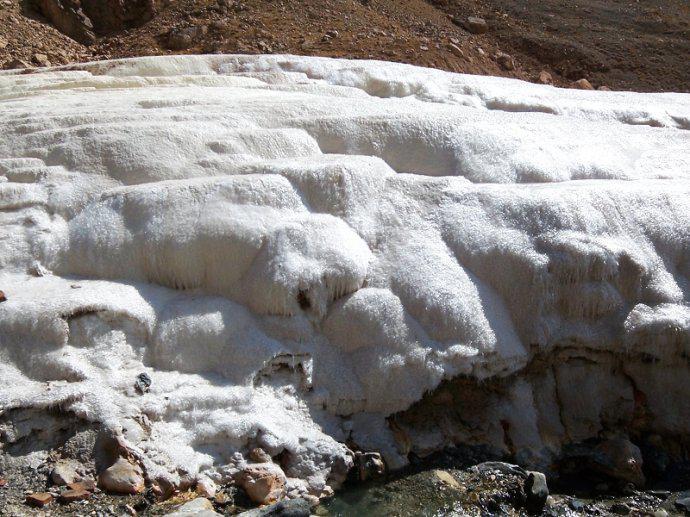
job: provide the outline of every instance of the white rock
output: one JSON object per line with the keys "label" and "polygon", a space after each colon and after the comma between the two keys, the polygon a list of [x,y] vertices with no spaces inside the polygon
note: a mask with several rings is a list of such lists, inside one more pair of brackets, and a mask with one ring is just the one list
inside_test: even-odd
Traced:
{"label": "white rock", "polygon": [[207,498],[200,497],[184,504],[175,511],[166,515],[166,517],[185,517],[189,516],[202,517],[212,517],[222,515],[214,511],[213,503],[211,503]]}

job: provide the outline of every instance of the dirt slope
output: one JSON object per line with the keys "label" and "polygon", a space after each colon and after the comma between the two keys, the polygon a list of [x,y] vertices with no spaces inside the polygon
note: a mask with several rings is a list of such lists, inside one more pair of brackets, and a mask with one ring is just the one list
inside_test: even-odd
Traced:
{"label": "dirt slope", "polygon": [[[595,86],[646,91],[690,91],[690,4],[685,0],[583,0],[577,4],[560,0],[382,0],[162,0],[156,17],[142,26],[97,38],[95,45],[83,46],[53,29],[25,0],[0,0],[0,64],[7,68],[15,58],[33,66],[49,61],[52,65],[98,58],[177,53],[288,53],[393,60],[461,72],[507,76],[536,81],[542,69],[551,73],[555,84],[566,87],[584,76]],[[473,34],[464,28],[468,15],[485,18],[489,30],[483,34]]]}

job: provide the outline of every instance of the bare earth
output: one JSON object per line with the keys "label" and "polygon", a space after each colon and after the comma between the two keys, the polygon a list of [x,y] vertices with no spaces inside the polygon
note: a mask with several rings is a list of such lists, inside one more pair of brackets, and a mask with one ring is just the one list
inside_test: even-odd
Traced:
{"label": "bare earth", "polygon": [[[535,81],[542,70],[550,72],[556,85],[569,86],[577,79],[586,78],[596,87],[607,86],[613,89],[648,91],[690,91],[690,4],[685,0],[585,0],[577,4],[560,0],[429,0],[280,0],[167,0],[158,6],[158,15],[140,27],[101,37],[91,46],[83,46],[54,29],[26,1],[0,0],[0,66],[6,68],[22,66],[11,61],[19,59],[32,66],[41,65],[43,54],[52,65],[96,59],[179,53],[286,53],[391,60],[461,72],[512,77]],[[170,49],[169,31],[192,28],[198,32],[189,47]],[[471,34],[462,25],[470,15],[485,18],[489,30],[483,34]],[[513,57],[514,69],[506,69],[496,58],[500,51]]]}

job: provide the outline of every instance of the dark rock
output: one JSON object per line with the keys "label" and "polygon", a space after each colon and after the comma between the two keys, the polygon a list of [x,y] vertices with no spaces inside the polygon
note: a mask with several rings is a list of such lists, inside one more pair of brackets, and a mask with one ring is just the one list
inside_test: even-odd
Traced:
{"label": "dark rock", "polygon": [[360,482],[380,477],[385,473],[386,469],[384,461],[379,453],[371,452],[366,453],[358,452],[355,455],[355,462],[358,470]]}
{"label": "dark rock", "polygon": [[511,71],[515,69],[515,62],[512,56],[503,52],[498,52],[495,58],[497,62],[504,70]]}
{"label": "dark rock", "polygon": [[583,78],[574,82],[573,85],[574,88],[585,90],[594,90],[593,86],[591,84],[587,79]]}
{"label": "dark rock", "polygon": [[0,290],[0,303],[3,302],[4,302],[8,299],[7,298],[4,292]]}
{"label": "dark rock", "polygon": [[488,474],[492,472],[497,472],[508,475],[515,475],[523,478],[527,478],[527,472],[517,465],[503,462],[493,461],[489,461],[478,464],[471,467],[471,471],[483,474]]}
{"label": "dark rock", "polygon": [[627,504],[623,503],[615,503],[609,508],[612,513],[619,515],[628,515],[631,511],[631,509]]}
{"label": "dark rock", "polygon": [[537,472],[528,472],[527,478],[524,484],[524,489],[527,499],[527,508],[530,513],[539,513],[544,509],[549,492],[546,477],[543,473]]}
{"label": "dark rock", "polygon": [[147,393],[152,383],[152,381],[148,374],[144,373],[140,373],[137,377],[135,384],[135,389],[141,394]]}

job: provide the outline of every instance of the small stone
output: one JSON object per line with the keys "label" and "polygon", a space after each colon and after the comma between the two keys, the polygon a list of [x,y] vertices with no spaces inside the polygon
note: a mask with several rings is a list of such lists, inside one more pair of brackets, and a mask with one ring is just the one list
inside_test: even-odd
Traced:
{"label": "small stone", "polygon": [[64,503],[70,503],[76,501],[84,500],[89,498],[92,494],[88,491],[83,489],[79,489],[77,490],[67,490],[61,493],[59,497],[60,501]]}
{"label": "small stone", "polygon": [[286,480],[284,473],[277,465],[263,463],[248,465],[239,475],[239,483],[253,502],[259,504],[270,504],[284,497]]}
{"label": "small stone", "polygon": [[52,65],[51,64],[47,56],[47,55],[40,53],[35,53],[32,58],[33,62],[35,63],[41,67],[49,67]]}
{"label": "small stone", "polygon": [[167,514],[165,517],[189,517],[193,516],[198,517],[213,517],[221,515],[214,511],[213,505],[209,500],[202,497],[199,497],[180,506],[175,512]]}
{"label": "small stone", "polygon": [[11,60],[6,62],[3,66],[4,69],[25,69],[32,68],[31,65],[24,61],[19,59],[13,59]]}
{"label": "small stone", "polygon": [[604,85],[602,85],[598,87],[597,90],[602,91],[611,91],[611,90],[608,86]]}
{"label": "small stone", "polygon": [[207,477],[202,477],[197,480],[196,488],[196,492],[202,497],[207,498],[212,498],[216,495],[217,488],[215,484],[212,480]]}
{"label": "small stone", "polygon": [[7,480],[3,478],[0,478],[0,487],[3,487],[7,485]]}
{"label": "small stone", "polygon": [[137,494],[142,492],[145,488],[144,479],[140,467],[131,463],[126,459],[121,457],[110,467],[101,473],[99,477],[99,485],[105,490],[109,492],[121,494]]}
{"label": "small stone", "polygon": [[504,70],[511,71],[515,69],[515,62],[512,56],[506,53],[498,52],[495,59],[498,63]]}
{"label": "small stone", "polygon": [[464,58],[464,52],[455,44],[451,43],[447,45],[448,50],[455,56],[460,58]]}
{"label": "small stone", "polygon": [[585,505],[582,501],[575,499],[569,502],[569,506],[572,510],[579,511],[583,511]]}
{"label": "small stone", "polygon": [[668,517],[668,513],[666,510],[662,509],[655,510],[652,515],[654,516],[652,517]]}
{"label": "small stone", "polygon": [[51,494],[43,492],[40,492],[31,494],[26,497],[26,504],[36,507],[43,507],[49,504],[53,500],[53,496]]}
{"label": "small stone", "polygon": [[538,82],[542,84],[552,84],[553,80],[552,76],[549,72],[545,71],[541,71],[539,74],[538,78]]}
{"label": "small stone", "polygon": [[135,388],[137,392],[143,395],[144,393],[148,392],[151,385],[152,381],[149,375],[145,373],[142,373],[137,376],[135,383]]}
{"label": "small stone", "polygon": [[77,481],[82,478],[77,471],[79,464],[73,461],[67,460],[62,460],[57,462],[52,471],[50,476],[53,483],[58,486],[64,486]]}
{"label": "small stone", "polygon": [[524,486],[524,490],[527,497],[527,506],[529,512],[536,513],[541,513],[546,503],[549,492],[546,477],[543,473],[537,472],[528,472],[528,473]]}
{"label": "small stone", "polygon": [[483,18],[470,16],[465,21],[463,25],[466,29],[473,34],[482,34],[488,32],[488,24]]}
{"label": "small stone", "polygon": [[250,459],[254,462],[259,463],[264,463],[271,462],[272,460],[271,456],[267,453],[261,448],[258,447],[251,450],[249,454]]}
{"label": "small stone", "polygon": [[8,43],[8,42],[5,38],[1,37],[0,38],[0,49],[3,49],[7,47]]}
{"label": "small stone", "polygon": [[183,50],[187,49],[192,46],[194,33],[186,28],[181,30],[172,30],[169,34],[167,42],[167,48],[174,50]]}
{"label": "small stone", "polygon": [[8,299],[7,298],[4,292],[0,290],[0,303],[3,302],[4,302]]}
{"label": "small stone", "polygon": [[458,482],[451,474],[446,471],[440,470],[434,470],[433,474],[437,480],[443,484],[448,486],[453,489],[458,490],[464,491],[465,487]]}
{"label": "small stone", "polygon": [[574,88],[585,90],[592,90],[594,89],[590,82],[587,79],[583,78],[574,82],[573,85]]}
{"label": "small stone", "polygon": [[71,483],[66,486],[71,490],[86,490],[93,493],[96,489],[96,485],[94,480],[90,479],[86,479],[78,482]]}

